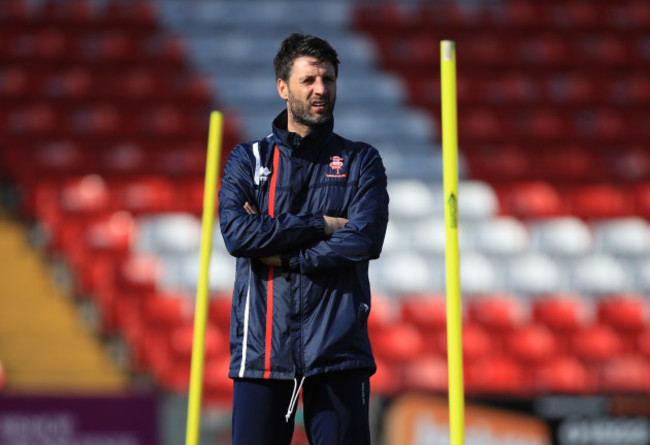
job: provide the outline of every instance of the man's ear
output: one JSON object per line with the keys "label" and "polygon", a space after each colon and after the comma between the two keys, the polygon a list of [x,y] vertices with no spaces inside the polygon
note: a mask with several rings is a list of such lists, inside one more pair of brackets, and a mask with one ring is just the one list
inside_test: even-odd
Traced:
{"label": "man's ear", "polygon": [[284,100],[288,100],[288,85],[283,79],[279,78],[277,80],[277,88],[279,96]]}

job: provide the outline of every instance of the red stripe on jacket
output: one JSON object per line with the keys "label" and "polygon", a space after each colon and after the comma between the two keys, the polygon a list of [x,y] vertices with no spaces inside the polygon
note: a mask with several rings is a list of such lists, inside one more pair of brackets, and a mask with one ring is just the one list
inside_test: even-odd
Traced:
{"label": "red stripe on jacket", "polygon": [[[265,369],[264,378],[269,378],[271,373],[271,359],[273,323],[273,290],[274,266],[269,266],[267,286],[267,299],[266,322],[265,349]],[[269,188],[269,192],[268,213],[270,217],[275,217],[275,200],[277,179],[279,171],[279,150],[276,145],[274,148],[272,172],[271,180]]]}

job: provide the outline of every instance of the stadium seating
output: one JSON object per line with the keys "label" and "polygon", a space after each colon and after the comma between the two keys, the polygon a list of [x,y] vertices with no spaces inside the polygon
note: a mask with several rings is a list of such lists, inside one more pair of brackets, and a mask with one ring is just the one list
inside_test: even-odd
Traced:
{"label": "stadium seating", "polygon": [[[336,128],[342,135],[374,143],[380,150],[389,175],[390,219],[382,256],[369,267],[374,300],[368,324],[379,366],[372,390],[387,396],[408,388],[442,392],[447,389],[446,350],[444,198],[441,181],[440,125],[439,40],[448,37],[457,41],[460,161],[459,206],[466,390],[473,395],[580,394],[598,392],[648,393],[647,376],[650,342],[647,301],[650,294],[650,162],[644,113],[650,102],[647,31],[650,9],[644,1],[590,2],[579,0],[415,3],[385,2],[366,4],[340,0],[306,8],[291,2],[276,3],[166,0],[158,2],[11,0],[0,2],[0,173],[21,187],[21,216],[39,221],[49,255],[64,255],[74,273],[75,290],[92,299],[100,309],[104,334],[122,335],[131,348],[133,371],[149,373],[161,388],[182,392],[188,388],[191,308],[197,280],[208,112],[212,107],[225,110],[224,156],[239,140],[268,134],[270,118],[283,107],[274,94],[270,61],[280,40],[291,27],[311,29],[332,41],[342,60]],[[210,314],[204,395],[209,403],[228,402],[232,389],[226,379],[230,300],[235,265],[215,229],[210,274]]]}
{"label": "stadium seating", "polygon": [[[647,185],[648,165],[644,126],[638,121],[640,106],[648,105],[648,82],[640,74],[648,59],[642,24],[648,21],[650,9],[640,1],[628,0],[610,5],[579,0],[542,2],[511,0],[498,3],[472,3],[408,4],[399,2],[359,5],[352,24],[375,41],[380,67],[403,77],[411,105],[428,111],[436,127],[440,121],[440,90],[437,59],[439,39],[455,39],[458,61],[459,140],[469,182],[487,186],[498,200],[491,208],[461,188],[458,204],[471,211],[461,215],[461,274],[472,277],[461,282],[470,318],[482,292],[505,291],[530,310],[530,321],[523,317],[520,335],[505,338],[504,348],[524,366],[521,386],[537,392],[584,393],[594,391],[647,392],[635,379],[646,367],[638,357],[622,355],[620,344],[637,345],[647,324],[645,308],[650,280],[647,241]],[[401,238],[409,249],[439,260],[444,254],[444,238],[433,232],[443,230],[442,209],[438,208],[415,225],[400,221],[389,238]],[[505,360],[495,359],[490,362],[518,382],[518,372]],[[470,371],[466,377],[469,391],[480,391]],[[630,364],[629,385],[625,386],[624,363]],[[626,331],[615,320],[631,319]],[[404,201],[391,205],[399,216]],[[387,257],[396,248],[389,243]],[[541,362],[531,365],[534,354]],[[417,203],[415,191],[409,199]],[[524,345],[530,335],[532,345]]]}
{"label": "stadium seating", "polygon": [[584,363],[577,358],[570,355],[562,355],[536,368],[533,374],[533,392],[544,394],[571,394],[576,395],[593,393],[598,387],[596,378]]}

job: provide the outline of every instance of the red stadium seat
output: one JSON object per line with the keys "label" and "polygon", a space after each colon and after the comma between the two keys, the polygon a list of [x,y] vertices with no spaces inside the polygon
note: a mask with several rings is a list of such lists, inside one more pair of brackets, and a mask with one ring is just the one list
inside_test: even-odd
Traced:
{"label": "red stadium seat", "polygon": [[635,55],[630,49],[631,47],[628,41],[616,35],[608,35],[604,35],[595,42],[594,52],[594,56],[598,63],[608,65],[619,65],[626,62]]}
{"label": "red stadium seat", "polygon": [[635,209],[635,214],[644,218],[650,219],[650,181],[643,181],[632,187],[631,190],[633,197]]}
{"label": "red stadium seat", "polygon": [[447,360],[442,356],[426,356],[415,359],[404,366],[404,390],[414,390],[444,393],[448,390],[448,367]]}
{"label": "red stadium seat", "polygon": [[115,270],[109,265],[124,261],[128,256],[132,243],[135,238],[136,225],[132,215],[124,211],[119,211],[81,221],[79,225],[68,222],[64,223],[61,228],[62,236],[62,249],[68,254],[70,263],[76,274],[76,278],[81,288],[81,292],[86,293],[97,291],[99,286],[105,282],[105,277],[101,276],[107,266],[112,274]]}
{"label": "red stadium seat", "polygon": [[[463,323],[462,330],[462,347],[464,360],[468,363],[473,363],[481,360],[498,353],[501,348],[500,341],[500,336],[494,334],[484,327],[472,322]],[[447,356],[448,352],[447,334],[446,331],[439,335],[437,342],[438,343],[436,352]]]}
{"label": "red stadium seat", "polygon": [[24,162],[30,162],[32,167],[39,176],[47,175],[66,176],[77,174],[87,171],[91,161],[83,147],[70,138],[50,142],[36,147],[32,152],[26,151],[24,153],[28,158]]}
{"label": "red stadium seat", "polygon": [[70,121],[69,130],[78,135],[90,136],[99,139],[111,136],[128,134],[129,126],[128,119],[123,119],[123,117],[115,105],[111,103],[106,103],[89,106],[91,107],[78,109],[74,114],[70,116]]}
{"label": "red stadium seat", "polygon": [[573,182],[582,182],[598,180],[604,178],[604,166],[599,162],[599,158],[595,156],[592,150],[576,145],[572,145],[556,150],[550,150],[540,155],[536,164],[536,168],[544,179],[552,182],[556,181]]}
{"label": "red stadium seat", "polygon": [[152,70],[141,68],[127,72],[122,76],[116,77],[114,87],[116,93],[123,97],[124,100],[132,100],[130,101],[140,100],[152,97],[156,95],[165,95],[169,94],[168,88],[163,88],[161,76],[157,76]]}
{"label": "red stadium seat", "polygon": [[559,113],[554,109],[539,106],[526,113],[521,114],[517,119],[518,124],[516,128],[519,137],[523,140],[530,138],[543,141],[557,141],[563,138],[574,129],[566,117]]}
{"label": "red stadium seat", "polygon": [[145,134],[154,134],[158,136],[177,136],[186,131],[188,119],[181,111],[171,106],[158,108],[142,116],[140,127],[141,131]]}
{"label": "red stadium seat", "polygon": [[524,324],[528,319],[529,315],[526,305],[519,299],[515,296],[507,293],[500,294],[487,294],[475,296],[467,302],[468,320],[475,322],[483,326],[492,332],[505,332],[510,331]]}
{"label": "red stadium seat", "polygon": [[396,395],[402,390],[404,377],[401,371],[402,369],[401,365],[397,365],[386,361],[376,356],[377,372],[371,376],[370,383],[373,394],[380,395],[387,397],[391,397]]}
{"label": "red stadium seat", "polygon": [[650,307],[645,298],[639,294],[616,294],[603,297],[598,303],[598,318],[601,322],[610,326],[621,333],[638,333],[650,327]]}
{"label": "red stadium seat", "polygon": [[232,380],[228,377],[230,361],[230,357],[226,354],[214,359],[206,361],[204,368],[203,397],[203,403],[206,405],[227,405],[229,409],[232,404],[233,384]]}
{"label": "red stadium seat", "polygon": [[[185,392],[188,388],[193,350],[193,325],[186,325],[177,328],[169,333],[163,331],[158,337],[149,339],[148,345],[152,350],[148,352],[150,370],[158,383],[168,390]],[[214,363],[220,363],[227,357],[226,346],[220,333],[215,329],[208,326],[205,333],[204,342],[204,387],[208,386],[208,380],[212,385],[215,377],[212,372],[206,369]],[[227,379],[227,366],[222,375],[222,379]]]}
{"label": "red stadium seat", "polygon": [[575,188],[569,192],[569,199],[572,209],[572,213],[577,216],[585,219],[594,218],[605,218],[629,216],[634,215],[634,209],[632,200],[628,197],[625,190],[615,185],[601,183],[600,184],[580,186]]}
{"label": "red stadium seat", "polygon": [[[5,67],[0,73],[0,97],[9,98],[19,98],[27,95],[30,89],[33,88],[33,80],[27,70],[19,67]],[[0,130],[4,130],[1,126]]]}
{"label": "red stadium seat", "polygon": [[410,324],[398,322],[370,336],[371,338],[374,353],[381,359],[390,363],[401,364],[411,361],[420,356],[423,352],[425,348],[425,341],[419,330]]}
{"label": "red stadium seat", "polygon": [[176,199],[176,191],[171,181],[166,178],[158,176],[144,176],[122,182],[116,195],[119,202],[119,207],[134,213],[150,213],[172,211],[175,209]]}
{"label": "red stadium seat", "polygon": [[38,15],[38,20],[48,26],[57,26],[70,28],[79,25],[85,25],[89,23],[91,19],[91,12],[88,0],[45,0],[37,11]]}
{"label": "red stadium seat", "polygon": [[[206,158],[207,151],[203,144],[189,142],[184,144],[175,145],[166,149],[161,149],[155,158],[155,168],[159,173],[175,176],[184,176],[193,179],[197,178],[202,179],[205,172]],[[202,204],[202,195],[200,201]]]}
{"label": "red stadium seat", "polygon": [[193,319],[193,299],[184,294],[159,294],[155,298],[148,300],[145,304],[143,316],[146,324],[149,328],[156,329],[162,329],[170,331],[185,324]]}
{"label": "red stadium seat", "polygon": [[645,1],[641,0],[632,0],[626,7],[628,14],[627,18],[632,25],[637,27],[637,29],[647,29],[648,26],[650,26],[650,6]]}
{"label": "red stadium seat", "polygon": [[650,358],[650,329],[647,329],[640,333],[639,333],[635,342],[635,345],[638,351],[643,355],[648,358]]}
{"label": "red stadium seat", "polygon": [[27,19],[28,13],[28,0],[6,0],[0,3],[0,23],[5,22],[7,23],[15,21],[22,21]]}
{"label": "red stadium seat", "polygon": [[565,66],[571,63],[573,55],[565,40],[558,36],[551,34],[544,34],[536,33],[534,37],[522,40],[519,45],[519,55],[520,60],[533,64],[538,64],[550,66]]}
{"label": "red stadium seat", "polygon": [[83,238],[87,247],[95,251],[113,251],[127,253],[129,250],[135,238],[136,225],[134,219],[131,214],[125,211],[118,211],[88,222],[86,226],[85,233]]}
{"label": "red stadium seat", "polygon": [[141,28],[148,28],[153,27],[157,19],[153,3],[146,0],[140,0],[133,2],[125,3],[118,0],[110,0],[105,5],[100,14],[101,22],[108,24],[119,24],[128,26],[133,25],[136,29]]}
{"label": "red stadium seat", "polygon": [[490,94],[492,101],[501,100],[510,103],[524,104],[536,100],[539,96],[538,88],[535,81],[528,75],[516,73],[511,73],[498,80],[496,87],[496,92],[494,89]]}
{"label": "red stadium seat", "polygon": [[116,273],[116,284],[124,293],[133,292],[140,293],[155,292],[157,279],[163,272],[163,266],[160,258],[156,255],[148,253],[134,253],[129,255],[120,265]]}
{"label": "red stadium seat", "polygon": [[473,395],[494,395],[523,396],[530,393],[530,382],[521,366],[513,359],[503,356],[493,356],[469,364],[465,368],[465,389],[468,394]]}
{"label": "red stadium seat", "polygon": [[[189,363],[193,354],[194,338],[194,324],[187,324],[176,328],[171,332],[170,339],[169,352],[174,360],[182,360]],[[214,326],[207,324],[204,336],[204,356],[205,360],[211,360],[226,355],[228,351],[228,339],[224,337],[222,332]]]}
{"label": "red stadium seat", "polygon": [[555,23],[560,27],[577,29],[586,28],[595,28],[603,24],[603,18],[601,12],[603,8],[595,7],[587,2],[577,1],[579,2],[568,2],[554,5],[553,15],[555,19]]}
{"label": "red stadium seat", "polygon": [[423,332],[427,333],[434,332],[440,332],[446,328],[446,298],[444,294],[435,294],[426,294],[406,295],[402,296],[401,305],[401,319],[405,322],[414,325]]}
{"label": "red stadium seat", "polygon": [[554,331],[558,331],[562,335],[572,332],[576,332],[586,327],[594,319],[593,309],[591,305],[577,294],[565,293],[541,295],[532,302],[532,317],[534,321],[544,324]]}
{"label": "red stadium seat", "polygon": [[230,312],[232,301],[231,293],[225,294],[216,294],[210,295],[210,300],[208,308],[208,320],[216,326],[225,331],[229,330],[230,324]]}
{"label": "red stadium seat", "polygon": [[483,34],[472,35],[472,37],[466,40],[461,40],[458,44],[462,50],[458,54],[459,64],[475,66],[479,66],[497,61],[507,60],[513,52],[509,41],[491,32],[487,32]]}
{"label": "red stadium seat", "polygon": [[556,102],[568,104],[587,104],[592,103],[597,100],[602,93],[599,91],[600,85],[592,77],[582,73],[578,74],[572,73],[553,82],[549,89]]}
{"label": "red stadium seat", "polygon": [[181,80],[179,88],[178,95],[186,100],[191,101],[191,103],[203,106],[209,106],[212,100],[212,89],[209,82],[209,79],[204,76],[197,75],[193,75]]}
{"label": "red stadium seat", "polygon": [[606,362],[602,370],[602,376],[600,382],[600,391],[607,393],[621,393],[642,394],[647,395],[650,391],[650,379],[647,378],[650,373],[650,363],[647,358],[637,355],[623,355]]}
{"label": "red stadium seat", "polygon": [[624,345],[620,336],[611,328],[602,324],[594,324],[574,334],[571,339],[572,347],[573,352],[580,358],[590,363],[603,363],[619,355],[624,350]]}
{"label": "red stadium seat", "polygon": [[623,80],[623,84],[620,86],[615,82],[611,82],[612,90],[610,94],[613,99],[622,99],[625,103],[640,104],[646,103],[650,98],[650,80],[645,76],[637,74],[633,74]]}
{"label": "red stadium seat", "polygon": [[466,157],[469,173],[474,178],[490,182],[498,182],[523,180],[531,177],[533,163],[525,151],[518,147],[501,146],[494,150],[486,150],[469,153]]}
{"label": "red stadium seat", "polygon": [[[614,181],[638,181],[650,177],[650,154],[646,148],[640,145],[632,145],[627,147],[622,147],[620,150],[609,152],[605,155],[606,173]],[[635,209],[635,213],[638,213],[639,209]]]}
{"label": "red stadium seat", "polygon": [[57,114],[55,108],[52,104],[39,101],[20,108],[16,108],[7,114],[4,129],[5,134],[27,138],[34,138],[38,140],[43,140],[54,135],[66,126],[62,122],[63,116]]}
{"label": "red stadium seat", "polygon": [[525,27],[539,24],[540,17],[541,15],[539,5],[533,2],[529,2],[524,0],[517,0],[515,1],[509,1],[505,3],[506,7],[506,14],[509,24],[522,27]]}
{"label": "red stadium seat", "polygon": [[31,56],[35,59],[45,63],[49,61],[55,61],[63,57],[69,56],[69,54],[74,53],[74,41],[63,31],[55,29],[45,29],[39,32],[35,37],[34,45]]}
{"label": "red stadium seat", "polygon": [[543,394],[587,394],[593,391],[596,383],[594,377],[588,370],[584,364],[576,358],[572,356],[560,356],[547,363],[544,363],[535,370],[533,376],[533,388],[536,393]]}
{"label": "red stadium seat", "polygon": [[597,110],[594,115],[593,128],[593,136],[602,140],[614,140],[616,141],[624,139],[631,129],[631,133],[634,134],[634,129],[632,125],[628,124],[629,119],[626,118],[622,113],[607,109],[602,110]]}
{"label": "red stadium seat", "polygon": [[527,181],[525,182],[515,182],[499,188],[499,194],[503,209],[506,213],[517,217],[526,218],[537,218],[555,216],[565,214],[565,203],[558,190],[551,183],[543,181]]}
{"label": "red stadium seat", "polygon": [[557,351],[556,339],[548,327],[541,324],[530,324],[513,331],[507,338],[507,349],[518,360],[523,363],[529,364],[545,362],[552,358]]}
{"label": "red stadium seat", "polygon": [[158,355],[167,355],[171,333],[177,328],[191,322],[193,313],[192,300],[184,295],[177,296],[167,295],[159,295],[154,298],[148,299],[143,302],[142,325],[139,331],[133,331],[127,341],[137,361],[145,366],[154,366],[154,362],[162,360]]}
{"label": "red stadium seat", "polygon": [[152,39],[146,47],[147,56],[150,60],[154,61],[159,65],[165,67],[182,67],[184,64],[186,59],[187,51],[183,37],[176,35],[165,35],[161,37]]}
{"label": "red stadium seat", "polygon": [[50,76],[44,87],[46,96],[60,100],[71,102],[89,100],[94,93],[93,88],[94,80],[89,70],[79,67],[73,67],[61,73]]}
{"label": "red stadium seat", "polygon": [[399,321],[399,309],[396,303],[387,296],[373,291],[372,297],[370,314],[368,318],[368,329],[371,336],[381,333]]}
{"label": "red stadium seat", "polygon": [[59,204],[63,211],[70,214],[81,214],[90,215],[105,212],[111,209],[111,193],[108,185],[105,180],[100,176],[95,174],[83,175],[85,176],[70,177],[64,181],[60,189]]}
{"label": "red stadium seat", "polygon": [[124,142],[109,146],[95,154],[97,158],[96,163],[102,174],[113,176],[132,175],[142,174],[148,172],[151,167],[151,160],[145,150],[139,145],[132,142],[124,141]]}
{"label": "red stadium seat", "polygon": [[124,31],[113,30],[100,35],[98,43],[97,52],[95,56],[104,63],[117,63],[124,62],[135,53],[139,42],[135,41]]}
{"label": "red stadium seat", "polygon": [[469,141],[476,140],[491,141],[502,137],[504,133],[503,122],[491,109],[478,108],[473,110],[463,111],[459,112],[459,141]]}

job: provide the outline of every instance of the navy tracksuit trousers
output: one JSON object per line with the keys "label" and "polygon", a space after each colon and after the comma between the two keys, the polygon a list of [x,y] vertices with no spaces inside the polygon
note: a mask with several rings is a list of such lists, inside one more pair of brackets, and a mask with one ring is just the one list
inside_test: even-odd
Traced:
{"label": "navy tracksuit trousers", "polygon": [[[344,371],[306,378],[303,384],[303,408],[305,428],[310,445],[370,445],[369,416],[369,374],[363,371]],[[290,406],[293,394],[297,396],[298,387],[294,381],[251,379],[235,379],[234,384],[233,417],[232,427],[233,445],[290,445],[294,428],[295,408],[287,421],[285,417]]]}

